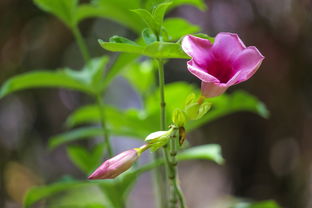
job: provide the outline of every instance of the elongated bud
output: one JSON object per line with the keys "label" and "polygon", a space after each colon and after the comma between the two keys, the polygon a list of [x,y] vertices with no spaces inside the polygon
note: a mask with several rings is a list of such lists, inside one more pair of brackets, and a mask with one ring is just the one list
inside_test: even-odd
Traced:
{"label": "elongated bud", "polygon": [[172,120],[175,125],[179,127],[185,126],[184,125],[186,121],[186,116],[184,112],[180,109],[175,109],[173,112],[172,116]]}
{"label": "elongated bud", "polygon": [[145,139],[145,140],[149,145],[152,152],[156,151],[158,149],[163,146],[167,144],[169,140],[172,133],[173,129],[169,129],[168,131],[160,131],[154,132],[148,135]]}
{"label": "elongated bud", "polygon": [[130,168],[140,155],[136,149],[132,149],[123,152],[106,161],[95,170],[95,171],[87,178],[91,180],[98,179],[112,179],[116,177]]}

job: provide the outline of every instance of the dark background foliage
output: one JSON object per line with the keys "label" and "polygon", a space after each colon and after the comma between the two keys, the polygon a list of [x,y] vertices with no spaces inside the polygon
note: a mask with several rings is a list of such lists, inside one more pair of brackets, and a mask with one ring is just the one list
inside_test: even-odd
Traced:
{"label": "dark background foliage", "polygon": [[[212,177],[224,181],[219,185],[211,184],[211,187],[219,188],[238,197],[258,199],[276,199],[283,207],[296,208],[308,208],[312,206],[311,195],[311,178],[312,90],[312,2],[308,0],[207,0],[208,9],[205,13],[189,6],[183,6],[172,11],[168,16],[183,16],[191,22],[202,26],[203,32],[213,36],[222,31],[237,32],[247,45],[256,45],[266,58],[257,74],[250,81],[228,90],[232,91],[241,88],[255,95],[266,104],[272,115],[267,121],[251,113],[239,113],[220,119],[189,135],[191,144],[220,143],[223,149],[226,165],[222,171],[211,165],[209,174],[202,174],[201,180],[207,180],[213,184]],[[75,108],[88,102],[87,98],[78,93],[65,90],[45,89],[38,89],[20,92],[0,100],[0,207],[19,207],[24,193],[31,186],[51,182],[66,174],[82,177],[81,173],[71,164],[63,148],[50,152],[46,149],[48,137],[62,131],[65,118]],[[69,30],[56,18],[39,10],[30,0],[0,0],[0,83],[14,75],[36,69],[51,69],[64,66],[80,68],[83,62],[77,47]],[[132,38],[134,34],[115,23],[105,20],[88,19],[81,24],[82,31],[94,56],[103,54],[103,50],[98,46],[97,38],[106,39],[115,33]],[[193,170],[181,176],[186,178],[183,184],[186,189],[194,190],[193,194],[186,193],[194,207],[201,207],[196,199],[203,200],[206,196],[205,187],[194,188],[194,184],[203,182],[191,177],[198,172],[206,171],[200,163],[183,165],[182,170]],[[185,61],[172,61],[167,65],[166,76],[167,81],[186,80],[199,85],[199,81],[186,72]],[[120,101],[127,105],[126,101],[131,99],[128,93],[109,93],[107,100]],[[222,172],[222,177],[217,174]]]}

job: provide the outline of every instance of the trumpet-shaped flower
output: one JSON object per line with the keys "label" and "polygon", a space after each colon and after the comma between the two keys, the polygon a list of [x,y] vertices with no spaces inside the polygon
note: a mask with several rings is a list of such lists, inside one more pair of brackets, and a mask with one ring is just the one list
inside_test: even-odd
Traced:
{"label": "trumpet-shaped flower", "polygon": [[125,171],[129,169],[138,158],[140,154],[136,149],[132,149],[123,152],[106,161],[91,174],[88,178],[89,179],[112,179],[116,177]]}
{"label": "trumpet-shaped flower", "polygon": [[217,96],[223,93],[231,86],[247,80],[257,71],[263,61],[264,57],[258,50],[256,47],[252,46],[246,47],[237,34],[223,32],[217,35],[213,44],[209,40],[190,35],[185,36],[182,42],[182,47],[186,54],[187,54],[192,58],[187,64],[188,70],[202,81],[201,87],[202,95],[206,97],[212,97]]}

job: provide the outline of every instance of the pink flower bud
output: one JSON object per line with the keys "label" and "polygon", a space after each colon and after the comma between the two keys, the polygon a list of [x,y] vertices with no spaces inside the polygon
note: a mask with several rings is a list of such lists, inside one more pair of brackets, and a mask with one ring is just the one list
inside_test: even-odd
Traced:
{"label": "pink flower bud", "polygon": [[182,47],[186,54],[193,58],[187,62],[188,70],[202,81],[201,90],[204,97],[212,97],[217,96],[223,93],[231,86],[247,80],[257,71],[263,61],[264,57],[258,50],[256,47],[252,46],[246,47],[237,34],[223,32],[217,35],[213,44],[209,40],[189,35],[185,36],[182,42]]}
{"label": "pink flower bud", "polygon": [[138,159],[139,155],[137,151],[138,150],[132,149],[123,152],[108,160],[107,160],[91,174],[91,175],[87,178],[92,180],[95,179],[112,179],[116,177],[130,168],[137,159]]}

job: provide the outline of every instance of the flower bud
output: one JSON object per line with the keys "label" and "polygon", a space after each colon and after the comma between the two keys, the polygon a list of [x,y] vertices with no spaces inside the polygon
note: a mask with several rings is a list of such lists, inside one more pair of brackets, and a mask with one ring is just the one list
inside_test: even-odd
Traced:
{"label": "flower bud", "polygon": [[91,174],[91,175],[87,178],[91,180],[96,179],[112,179],[116,177],[130,168],[137,159],[138,159],[139,155],[137,151],[138,150],[132,149],[123,152],[106,161]]}
{"label": "flower bud", "polygon": [[145,140],[150,146],[151,151],[153,152],[160,148],[161,147],[167,144],[170,138],[171,134],[173,130],[171,129],[167,131],[160,131],[154,132],[148,135],[145,139]]}
{"label": "flower bud", "polygon": [[179,127],[185,126],[184,125],[186,121],[186,116],[184,112],[183,111],[179,109],[175,109],[173,112],[172,116],[172,120],[175,125]]}
{"label": "flower bud", "polygon": [[200,104],[196,103],[192,103],[188,105],[185,108],[185,112],[188,118],[188,119],[192,120],[196,120],[197,119],[200,106]]}

